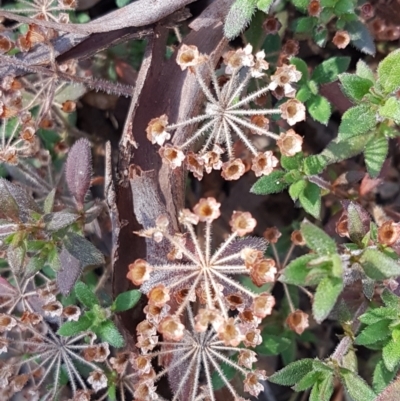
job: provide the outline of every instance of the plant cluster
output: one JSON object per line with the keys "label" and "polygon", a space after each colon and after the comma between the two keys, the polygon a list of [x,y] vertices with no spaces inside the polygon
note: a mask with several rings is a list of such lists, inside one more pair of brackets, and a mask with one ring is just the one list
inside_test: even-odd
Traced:
{"label": "plant cluster", "polygon": [[[116,0],[117,10],[90,23],[73,0],[21,0],[0,10],[0,344],[0,399],[91,401],[204,401],[264,399],[327,401],[398,401],[400,382],[400,246],[398,148],[400,117],[400,50],[392,45],[400,36],[400,22],[384,13],[381,1],[331,0],[215,0],[187,25],[189,0],[172,0],[168,3]],[[106,172],[102,178],[103,153],[98,126],[99,110],[115,134],[123,124],[119,117],[123,107],[112,94],[133,97],[116,155],[107,144]],[[97,137],[84,132],[88,116]],[[97,185],[105,184],[105,199],[98,199]],[[114,48],[104,52],[104,42],[116,44]]]}

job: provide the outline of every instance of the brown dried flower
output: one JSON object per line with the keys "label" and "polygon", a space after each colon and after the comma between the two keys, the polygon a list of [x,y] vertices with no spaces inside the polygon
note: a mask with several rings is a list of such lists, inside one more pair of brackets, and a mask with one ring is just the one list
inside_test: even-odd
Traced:
{"label": "brown dried flower", "polygon": [[282,133],[278,139],[277,144],[282,154],[289,157],[293,156],[298,153],[302,151],[303,138],[299,135],[292,129],[289,129],[286,133]]}
{"label": "brown dried flower", "polygon": [[185,160],[185,156],[183,152],[177,148],[176,148],[171,145],[167,144],[166,146],[162,147],[159,149],[159,153],[163,160],[164,161],[173,169],[174,169],[181,166],[183,161]]}
{"label": "brown dried flower", "polygon": [[292,232],[291,236],[291,240],[294,245],[300,246],[304,246],[306,243],[306,242],[300,230],[296,230]]}
{"label": "brown dried flower", "polygon": [[286,320],[286,323],[291,330],[296,332],[299,335],[303,333],[305,329],[309,326],[308,320],[309,318],[308,314],[307,314],[300,310],[293,311],[295,312],[290,313]]}
{"label": "brown dried flower", "polygon": [[281,236],[282,235],[280,231],[276,228],[278,227],[270,227],[266,229],[263,234],[264,238],[270,243],[275,244]]}
{"label": "brown dried flower", "polygon": [[239,236],[243,236],[252,232],[256,226],[257,222],[251,215],[249,212],[234,211],[232,215],[231,219],[229,223],[232,229],[232,232],[236,233]]}
{"label": "brown dried flower", "polygon": [[281,113],[282,118],[286,120],[291,126],[297,123],[297,122],[304,121],[306,117],[305,110],[305,105],[296,99],[291,99],[284,103],[280,107]]}
{"label": "brown dried flower", "polygon": [[138,285],[142,285],[145,281],[149,279],[152,269],[148,263],[145,260],[141,259],[137,259],[132,263],[128,266],[129,270],[127,274],[127,278],[132,281],[133,284]]}
{"label": "brown dried flower", "polygon": [[393,223],[395,222],[391,220],[383,223],[378,229],[378,241],[382,244],[387,246],[391,246],[397,242],[399,240],[400,236],[400,223]]}
{"label": "brown dried flower", "polygon": [[313,17],[318,17],[320,14],[322,10],[322,8],[319,0],[311,0],[308,7],[308,14]]}
{"label": "brown dried flower", "polygon": [[254,157],[252,161],[252,165],[251,169],[254,171],[256,176],[258,177],[262,175],[267,175],[271,174],[274,168],[278,165],[279,161],[274,155],[272,151],[267,151],[263,153],[259,153],[256,157]]}
{"label": "brown dried flower", "polygon": [[168,125],[168,118],[166,114],[159,117],[151,119],[146,129],[147,139],[153,144],[157,144],[161,146],[163,145],[165,141],[170,139],[171,135],[165,130]]}
{"label": "brown dried flower", "polygon": [[234,159],[223,164],[222,167],[222,172],[221,174],[224,179],[228,181],[234,180],[238,180],[245,172],[245,166],[242,160],[240,159]]}
{"label": "brown dried flower", "polygon": [[346,48],[350,42],[350,36],[348,32],[346,31],[341,30],[336,32],[334,37],[332,40],[332,41],[337,48],[342,49]]}
{"label": "brown dried flower", "polygon": [[197,203],[193,209],[193,213],[199,218],[199,221],[204,222],[210,223],[216,219],[220,216],[220,208],[221,204],[216,201],[215,198],[209,197],[207,198],[203,198]]}

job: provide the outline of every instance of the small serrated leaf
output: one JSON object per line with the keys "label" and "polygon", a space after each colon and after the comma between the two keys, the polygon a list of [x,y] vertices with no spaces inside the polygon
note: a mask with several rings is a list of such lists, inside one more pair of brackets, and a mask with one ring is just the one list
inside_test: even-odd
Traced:
{"label": "small serrated leaf", "polygon": [[132,308],[136,305],[139,300],[141,296],[141,292],[137,290],[129,290],[131,291],[124,292],[119,294],[113,303],[111,307],[112,310],[116,312],[120,312],[128,310]]}
{"label": "small serrated leaf", "polygon": [[249,23],[253,15],[256,10],[256,0],[236,0],[231,7],[225,19],[224,32],[225,37],[231,40],[238,36],[246,27]]}
{"label": "small serrated leaf", "polygon": [[364,152],[365,163],[369,174],[372,178],[376,178],[379,174],[386,159],[389,149],[388,139],[384,137],[376,137],[369,141],[366,145]]}
{"label": "small serrated leaf", "polygon": [[[379,360],[375,367],[373,375],[373,388],[376,393],[379,394],[387,387],[394,378],[396,374],[396,371],[390,372],[385,366],[383,360]],[[393,401],[393,398],[389,399],[386,399],[386,401]],[[400,386],[398,390],[397,395],[400,390]],[[383,398],[381,401],[385,400]]]}
{"label": "small serrated leaf", "polygon": [[327,126],[327,124],[331,115],[331,106],[329,102],[325,97],[319,95],[315,95],[308,99],[306,103],[307,109],[313,119]]}
{"label": "small serrated leaf", "polygon": [[65,236],[63,240],[63,244],[69,253],[73,256],[80,261],[83,268],[89,265],[100,265],[104,263],[104,257],[100,251],[89,241],[83,237],[73,232],[68,232]]}
{"label": "small serrated leaf", "polygon": [[355,344],[362,345],[366,345],[373,344],[379,341],[386,339],[390,335],[389,326],[392,321],[388,319],[383,319],[364,328],[358,335],[356,339]]}
{"label": "small serrated leaf", "polygon": [[83,207],[84,199],[86,194],[90,187],[92,172],[92,162],[90,142],[86,139],[82,138],[75,142],[69,151],[65,169],[65,175],[67,184],[70,192],[76,201],[79,207]]}
{"label": "small serrated leaf", "polygon": [[376,54],[376,49],[373,38],[366,25],[362,22],[358,20],[348,22],[345,26],[345,29],[349,34],[352,43],[357,49],[366,54],[372,55],[372,56]]}
{"label": "small serrated leaf", "polygon": [[375,111],[367,104],[362,104],[353,107],[349,109],[343,114],[341,123],[339,127],[339,139],[346,139],[366,133],[374,128],[377,124]]}
{"label": "small serrated leaf", "polygon": [[381,252],[375,249],[367,248],[362,254],[359,261],[363,268],[366,275],[371,278],[377,280],[383,280],[392,277],[396,277],[400,276],[400,265],[397,261],[393,259]]}
{"label": "small serrated leaf", "polygon": [[55,188],[51,190],[47,196],[44,202],[44,206],[43,207],[44,213],[51,213],[53,209],[54,201],[55,200],[56,188]]}
{"label": "small serrated leaf", "polygon": [[315,184],[308,181],[306,186],[303,191],[299,195],[299,201],[302,206],[306,212],[310,214],[314,217],[318,219],[320,218],[321,204],[321,189]]}
{"label": "small serrated leaf", "polygon": [[311,79],[320,84],[332,82],[337,80],[339,74],[347,70],[350,62],[350,57],[332,57],[317,66],[312,74]]}
{"label": "small serrated leaf", "polygon": [[306,242],[308,247],[315,251],[317,253],[321,255],[332,255],[337,252],[336,245],[335,241],[326,233],[322,229],[311,223],[307,221],[303,221],[301,225],[301,232]]}
{"label": "small serrated leaf", "polygon": [[329,314],[332,310],[339,296],[343,289],[343,282],[341,278],[333,277],[324,277],[318,285],[315,294],[312,308],[314,317],[317,322],[320,323],[327,318]]}
{"label": "small serrated leaf", "polygon": [[376,395],[373,391],[363,379],[355,373],[347,369],[340,368],[340,376],[341,380],[345,387],[347,391],[354,401],[374,401],[376,396]]}
{"label": "small serrated leaf", "polygon": [[380,62],[377,70],[379,82],[382,87],[386,93],[391,93],[399,88],[400,88],[400,49],[399,49],[389,54],[385,59]]}
{"label": "small serrated leaf", "polygon": [[60,327],[57,332],[59,335],[67,337],[72,336],[78,334],[87,330],[91,327],[92,323],[90,319],[86,316],[84,315],[80,317],[78,321],[70,321],[63,323]]}
{"label": "small serrated leaf", "polygon": [[395,121],[398,124],[400,124],[400,102],[397,98],[393,97],[389,97],[386,101],[384,105],[379,108],[379,114],[384,118],[390,119]]}
{"label": "small serrated leaf", "polygon": [[304,358],[304,359],[299,360],[292,363],[270,376],[268,379],[270,382],[284,386],[291,386],[296,384],[300,380],[309,372],[313,369],[313,359]]}
{"label": "small serrated leaf", "polygon": [[108,343],[112,346],[116,348],[120,348],[124,346],[125,342],[123,337],[116,327],[112,321],[105,321],[98,327],[94,330],[97,335],[104,341]]}
{"label": "small serrated leaf", "polygon": [[75,222],[79,218],[78,214],[65,211],[61,211],[59,212],[49,213],[43,216],[43,221],[46,227],[46,230],[51,231],[57,231],[61,229],[69,226]]}
{"label": "small serrated leaf", "polygon": [[290,185],[289,190],[289,194],[292,199],[294,202],[297,201],[297,200],[302,192],[303,192],[307,185],[307,181],[305,180],[300,180]]}
{"label": "small serrated leaf", "polygon": [[288,185],[284,180],[285,171],[279,170],[275,170],[270,174],[266,176],[261,177],[251,188],[250,192],[259,195],[264,195],[268,194],[277,193],[283,191]]}
{"label": "small serrated leaf", "polygon": [[361,101],[364,96],[368,93],[373,84],[369,79],[362,78],[357,75],[353,74],[344,73],[339,75],[339,79],[341,83],[342,90],[346,96],[355,101]]}
{"label": "small serrated leaf", "polygon": [[310,271],[310,267],[308,265],[309,262],[317,258],[318,256],[314,254],[308,254],[299,257],[291,261],[283,270],[279,279],[279,281],[289,284],[302,286],[306,285],[306,277]]}
{"label": "small serrated leaf", "polygon": [[382,352],[382,356],[385,366],[390,372],[394,371],[400,362],[400,341],[396,341],[392,338],[383,348]]}
{"label": "small serrated leaf", "polygon": [[77,282],[74,288],[75,289],[75,293],[78,299],[85,307],[90,308],[91,308],[99,303],[97,298],[93,292],[86,284],[82,282]]}

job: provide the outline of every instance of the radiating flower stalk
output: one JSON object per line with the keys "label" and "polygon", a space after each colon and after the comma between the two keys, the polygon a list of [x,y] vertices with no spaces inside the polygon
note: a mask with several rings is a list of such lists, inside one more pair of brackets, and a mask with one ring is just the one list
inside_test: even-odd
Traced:
{"label": "radiating flower stalk", "polygon": [[[177,62],[183,71],[188,68],[195,77],[206,99],[206,104],[202,114],[174,124],[169,124],[167,114],[150,120],[146,131],[148,139],[153,143],[161,146],[159,153],[165,162],[173,169],[179,167],[185,161],[186,166],[198,179],[202,178],[204,173],[222,169],[222,175],[227,180],[239,179],[245,170],[243,162],[235,157],[233,146],[235,136],[244,143],[253,156],[252,170],[259,176],[270,174],[279,162],[272,151],[260,152],[252,142],[248,133],[262,135],[279,142],[277,146],[281,147],[282,137],[269,130],[269,121],[266,116],[279,114],[291,125],[305,119],[305,106],[294,98],[295,88],[291,85],[301,79],[301,74],[293,65],[280,67],[272,77],[270,84],[263,86],[254,92],[246,94],[246,91],[251,79],[263,77],[269,66],[265,59],[264,51],[259,52],[253,57],[251,44],[245,48],[228,52],[223,57],[227,82],[221,85],[220,80],[207,57],[201,54],[195,46],[182,45],[177,55]],[[258,98],[280,87],[286,97],[292,98],[277,108],[265,109],[250,108],[250,104],[255,102]],[[164,144],[171,136],[171,132],[178,129],[201,124],[198,129],[180,145]],[[203,136],[207,137],[199,152],[187,151]],[[211,90],[201,76],[205,69],[210,73],[212,85]],[[296,153],[301,150],[302,137],[298,136],[296,145],[291,151]],[[228,160],[223,163],[222,156],[226,151]]]}
{"label": "radiating flower stalk", "polygon": [[[191,367],[179,383],[172,386],[175,393],[175,400],[189,399],[195,400],[198,395],[198,383],[201,366],[205,371],[207,396],[215,400],[209,372],[214,371],[220,374],[235,400],[241,399],[223,375],[218,364],[225,362],[233,366],[245,376],[245,390],[256,396],[262,387],[255,378],[259,373],[251,373],[251,363],[246,369],[233,362],[228,362],[217,351],[244,352],[243,348],[238,348],[241,343],[246,347],[255,347],[262,342],[259,327],[262,319],[271,313],[276,300],[268,293],[256,294],[238,280],[238,275],[248,275],[257,286],[274,281],[276,272],[275,263],[272,259],[264,258],[263,254],[266,248],[266,242],[261,238],[244,237],[253,231],[257,221],[247,212],[234,212],[230,221],[232,232],[216,251],[212,252],[212,222],[220,216],[220,204],[213,198],[199,200],[192,210],[184,209],[180,214],[180,223],[186,228],[186,234],[172,234],[166,216],[158,217],[156,226],[137,233],[158,242],[166,241],[170,247],[166,262],[158,264],[139,259],[130,264],[127,276],[135,285],[141,285],[141,290],[148,296],[148,304],[145,308],[146,320],[138,325],[138,346],[144,355],[150,353],[151,357],[171,352],[169,345],[179,354],[184,351]],[[164,371],[151,380],[142,383],[147,392],[156,392],[153,382],[168,372],[171,381],[174,374],[174,368],[183,363],[175,361]],[[199,224],[204,224],[204,245],[197,238],[195,230]],[[190,394],[190,398],[184,398],[181,393],[189,386],[193,390]],[[185,318],[190,320],[190,332],[182,322]],[[157,330],[163,337],[163,343],[158,342]],[[161,344],[161,350],[153,354],[153,349]],[[193,302],[197,307],[192,313]],[[169,349],[163,351],[163,346]],[[260,379],[265,376],[260,373]]]}

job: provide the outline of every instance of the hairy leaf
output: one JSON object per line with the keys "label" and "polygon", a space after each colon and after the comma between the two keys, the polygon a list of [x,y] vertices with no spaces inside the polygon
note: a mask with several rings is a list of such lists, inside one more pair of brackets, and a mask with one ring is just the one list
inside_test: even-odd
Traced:
{"label": "hairy leaf", "polygon": [[318,95],[314,95],[306,102],[307,108],[312,118],[317,121],[327,126],[327,124],[331,115],[331,105],[325,97]]}
{"label": "hairy leaf", "polygon": [[120,312],[128,310],[132,308],[136,305],[139,300],[141,296],[141,292],[137,290],[132,290],[122,293],[119,294],[113,303],[111,309],[116,312]]}
{"label": "hairy leaf", "polygon": [[[373,387],[374,391],[378,394],[382,392],[389,384],[393,379],[395,377],[396,371],[391,372],[386,368],[384,363],[383,360],[379,360],[375,367],[373,375]],[[400,392],[400,387],[399,390]]]}
{"label": "hairy leaf", "polygon": [[94,293],[93,294],[93,290],[89,288],[86,284],[82,282],[78,282],[75,286],[75,293],[78,299],[84,306],[88,308],[92,308],[94,305],[98,305],[98,300]]}
{"label": "hairy leaf", "polygon": [[294,202],[295,201],[299,198],[299,197],[302,192],[303,192],[307,185],[307,181],[305,180],[299,180],[291,185],[289,188],[289,194]]}
{"label": "hairy leaf", "polygon": [[316,218],[320,218],[321,202],[321,191],[319,187],[315,184],[308,181],[306,186],[303,191],[299,193],[299,199],[300,203],[306,212],[310,214]]}
{"label": "hairy leaf", "polygon": [[96,334],[104,341],[108,343],[112,346],[116,348],[120,348],[124,346],[125,344],[124,338],[123,338],[121,334],[116,327],[113,322],[109,321],[107,321],[102,323],[99,327],[95,329]]}
{"label": "hairy leaf", "polygon": [[373,83],[375,82],[375,79],[373,71],[369,68],[369,67],[363,60],[359,60],[357,63],[356,68],[356,75],[360,77],[369,80]]}
{"label": "hairy leaf", "polygon": [[318,285],[316,291],[312,308],[314,317],[317,322],[320,323],[327,317],[332,310],[343,288],[343,283],[341,278],[333,277],[324,277]]}
{"label": "hairy leaf", "polygon": [[69,151],[65,169],[65,175],[69,191],[76,201],[79,207],[83,207],[84,199],[86,194],[90,187],[92,172],[92,165],[91,150],[89,141],[83,138],[81,138],[73,145]]}
{"label": "hairy leaf", "polygon": [[70,321],[63,323],[60,327],[57,332],[59,335],[68,337],[71,336],[78,334],[85,331],[89,329],[92,324],[91,320],[87,317],[84,315],[80,317],[78,321]]}
{"label": "hairy leaf", "polygon": [[75,213],[71,213],[66,211],[57,212],[46,214],[43,218],[44,222],[48,231],[56,231],[71,225],[73,223],[79,218],[79,215]]}
{"label": "hairy leaf", "polygon": [[309,262],[317,258],[317,255],[312,254],[308,254],[299,257],[291,261],[283,270],[279,279],[279,281],[289,284],[298,285],[306,285],[306,277],[310,271],[310,267],[308,265]]}
{"label": "hairy leaf", "polygon": [[381,394],[377,397],[375,401],[396,401],[400,392],[400,376],[398,376]]}
{"label": "hairy leaf", "polygon": [[398,124],[400,124],[400,101],[395,97],[389,97],[385,103],[384,105],[379,108],[379,113],[382,117],[393,120]]}
{"label": "hairy leaf", "polygon": [[379,174],[386,159],[388,152],[389,148],[388,139],[381,137],[377,137],[369,141],[366,145],[364,152],[365,161],[369,175],[373,178],[376,178]]}
{"label": "hairy leaf", "polygon": [[362,52],[371,55],[375,55],[376,49],[373,38],[366,25],[362,22],[358,20],[354,20],[356,21],[351,21],[346,24],[345,28],[348,32],[350,36],[351,42],[354,46]]}
{"label": "hairy leaf", "polygon": [[371,221],[370,216],[367,211],[358,204],[354,202],[349,202],[345,207],[347,212],[348,218],[348,229],[351,240],[356,243],[360,243],[363,238],[368,232],[370,228],[370,223]]}
{"label": "hairy leaf", "polygon": [[355,343],[359,345],[366,345],[373,344],[379,341],[386,339],[390,335],[389,326],[392,321],[388,319],[383,319],[364,328],[361,332],[357,337]]}
{"label": "hairy leaf", "polygon": [[320,228],[313,224],[305,220],[301,225],[301,232],[306,242],[308,247],[315,251],[316,253],[324,255],[332,255],[336,253],[336,244],[334,240]]}
{"label": "hairy leaf", "polygon": [[379,63],[377,71],[378,75],[379,82],[383,88],[386,93],[391,93],[399,88],[400,88],[400,49],[399,49],[389,54],[386,58]]}
{"label": "hairy leaf", "polygon": [[375,111],[371,109],[370,105],[362,104],[357,106],[353,107],[348,110],[343,114],[341,123],[339,127],[339,138],[344,139],[363,134],[373,129],[377,124]]}
{"label": "hairy leaf", "polygon": [[279,170],[275,170],[270,174],[266,176],[261,177],[253,186],[250,191],[250,192],[254,193],[258,195],[265,195],[280,192],[285,189],[288,185],[283,179],[284,175],[286,174],[285,171]]}
{"label": "hairy leaf", "polygon": [[393,259],[381,252],[375,249],[368,248],[361,254],[360,262],[367,276],[373,279],[377,280],[381,280],[392,277],[396,277],[400,275],[400,265],[397,261]]}
{"label": "hairy leaf", "polygon": [[104,258],[100,251],[90,242],[83,237],[77,234],[72,232],[68,232],[64,238],[63,243],[68,252],[81,262],[83,268],[89,265],[100,265],[104,263]]}
{"label": "hairy leaf", "polygon": [[225,20],[224,31],[225,36],[229,39],[233,39],[239,35],[246,27],[249,23],[253,15],[256,10],[257,0],[236,0],[232,6]]}
{"label": "hairy leaf", "polygon": [[305,358],[292,363],[269,377],[268,380],[273,383],[285,386],[291,386],[295,384],[304,377],[307,373],[311,371],[313,367],[313,359]]}
{"label": "hairy leaf", "polygon": [[338,75],[346,71],[349,65],[350,61],[350,57],[332,57],[318,65],[315,69],[311,77],[311,79],[320,84],[332,82],[338,80]]}
{"label": "hairy leaf", "polygon": [[346,96],[355,101],[361,101],[364,96],[368,93],[373,84],[369,79],[366,79],[353,74],[344,73],[344,74],[339,75],[339,81],[340,79],[342,89]]}
{"label": "hairy leaf", "polygon": [[56,282],[58,287],[60,291],[63,295],[68,295],[74,286],[76,282],[80,276],[82,272],[82,266],[79,260],[72,255],[63,247],[59,255],[59,258],[61,267],[57,274]]}
{"label": "hairy leaf", "polygon": [[340,368],[340,376],[341,380],[347,391],[354,401],[374,401],[376,396],[376,395],[373,391],[363,379],[355,373],[347,369]]}
{"label": "hairy leaf", "polygon": [[400,361],[400,341],[396,341],[395,339],[391,339],[383,348],[382,353],[382,357],[386,368],[391,372],[395,370]]}

